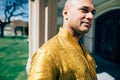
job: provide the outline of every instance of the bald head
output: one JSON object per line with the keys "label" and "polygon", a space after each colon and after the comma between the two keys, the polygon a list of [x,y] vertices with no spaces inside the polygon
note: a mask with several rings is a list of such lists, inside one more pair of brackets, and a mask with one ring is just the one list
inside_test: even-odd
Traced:
{"label": "bald head", "polygon": [[92,0],[66,0],[66,1],[63,11],[63,15],[64,19],[63,23],[63,27],[68,30],[71,34],[75,35],[76,33],[81,35],[82,34],[83,34],[89,31],[94,18],[95,10],[94,5]]}
{"label": "bald head", "polygon": [[[84,1],[86,0],[66,0],[66,2],[64,8],[65,9],[67,9],[73,7],[75,4],[76,6],[78,2]],[[87,0],[89,1],[93,3],[92,0]]]}
{"label": "bald head", "polygon": [[66,9],[71,7],[73,2],[75,1],[73,0],[66,0],[66,2],[64,8],[65,9]]}

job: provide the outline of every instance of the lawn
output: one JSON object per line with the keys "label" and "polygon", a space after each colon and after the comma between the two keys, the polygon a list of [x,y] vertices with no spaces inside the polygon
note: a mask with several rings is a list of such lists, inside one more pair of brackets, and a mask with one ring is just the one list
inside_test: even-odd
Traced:
{"label": "lawn", "polygon": [[28,56],[28,43],[25,37],[8,37],[10,38],[6,37],[8,38],[4,37],[6,38],[0,38],[0,80],[27,80],[27,75],[25,69]]}

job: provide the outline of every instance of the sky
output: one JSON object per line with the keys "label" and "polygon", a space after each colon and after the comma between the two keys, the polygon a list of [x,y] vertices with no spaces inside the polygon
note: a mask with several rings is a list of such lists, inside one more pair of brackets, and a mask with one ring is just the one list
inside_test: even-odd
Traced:
{"label": "sky", "polygon": [[[19,18],[22,19],[23,21],[28,21],[28,2],[26,4],[23,5],[25,7],[26,7],[24,10],[23,8],[20,8],[15,11],[15,14],[18,14],[18,13],[25,12],[26,13],[26,16],[19,16],[17,17],[18,20]],[[5,15],[4,15],[4,10],[5,10],[4,3],[5,0],[0,0],[0,19],[4,19],[4,17]],[[24,0],[23,0],[24,1]],[[27,16],[27,17],[26,17]]]}

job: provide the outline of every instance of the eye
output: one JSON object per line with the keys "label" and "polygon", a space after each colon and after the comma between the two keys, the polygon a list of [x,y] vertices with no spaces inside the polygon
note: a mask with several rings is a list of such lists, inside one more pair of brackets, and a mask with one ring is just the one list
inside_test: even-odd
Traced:
{"label": "eye", "polygon": [[91,14],[92,13],[94,16],[96,14],[96,10],[92,10]]}
{"label": "eye", "polygon": [[89,13],[89,12],[93,14],[94,16],[96,12],[96,10],[95,9],[91,10],[90,11],[89,7],[84,6],[79,9],[80,10],[84,13]]}
{"label": "eye", "polygon": [[89,11],[89,9],[85,7],[81,8],[81,11],[84,13],[88,13]]}

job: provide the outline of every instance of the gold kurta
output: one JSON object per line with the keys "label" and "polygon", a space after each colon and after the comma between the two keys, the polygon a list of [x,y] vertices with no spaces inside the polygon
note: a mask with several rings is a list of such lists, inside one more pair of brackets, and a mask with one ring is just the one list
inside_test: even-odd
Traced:
{"label": "gold kurta", "polygon": [[39,49],[37,51],[34,55],[32,59],[32,61],[29,75],[28,76],[28,80],[97,80],[95,69],[96,67],[95,63],[93,59],[86,49],[85,50],[84,46],[80,46],[77,40],[68,32],[65,29],[61,28],[58,34],[47,42]]}

